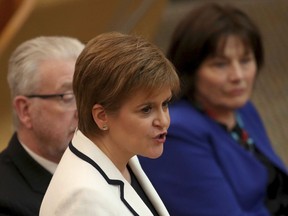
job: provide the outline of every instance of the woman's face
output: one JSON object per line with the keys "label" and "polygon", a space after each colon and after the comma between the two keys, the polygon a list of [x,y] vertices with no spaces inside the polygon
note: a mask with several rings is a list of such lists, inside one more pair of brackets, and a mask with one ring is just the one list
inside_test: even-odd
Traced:
{"label": "woman's face", "polygon": [[223,55],[214,56],[205,60],[202,64],[197,72],[196,79],[195,97],[197,102],[205,109],[215,113],[231,112],[238,108],[242,107],[249,99],[252,92],[257,69],[257,64],[253,53],[245,48],[242,41],[238,38],[234,36],[229,36],[224,47]]}
{"label": "woman's face", "polygon": [[135,155],[140,155],[152,158],[157,158],[162,154],[164,141],[165,142],[167,131],[170,124],[170,119],[168,105],[172,95],[171,88],[167,87],[148,95],[146,91],[138,91],[129,99],[123,104],[117,114],[109,115],[108,118],[109,134],[110,146],[113,146],[114,153],[117,152],[117,156],[120,160],[121,154],[124,159],[129,159]]}

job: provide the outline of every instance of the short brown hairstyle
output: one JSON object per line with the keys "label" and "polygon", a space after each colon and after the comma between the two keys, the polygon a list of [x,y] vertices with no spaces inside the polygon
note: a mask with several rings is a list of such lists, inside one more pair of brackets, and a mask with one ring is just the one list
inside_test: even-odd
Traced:
{"label": "short brown hairstyle", "polygon": [[171,87],[173,95],[179,91],[179,79],[172,64],[156,46],[139,36],[128,35],[115,32],[110,32],[99,35],[89,41],[83,51],[77,59],[73,81],[73,90],[75,94],[78,112],[79,123],[78,128],[87,136],[93,136],[101,134],[102,132],[94,121],[92,114],[92,109],[95,104],[101,104],[107,112],[116,112],[127,99],[132,96],[135,91],[140,90],[144,90],[148,92],[167,86]]}

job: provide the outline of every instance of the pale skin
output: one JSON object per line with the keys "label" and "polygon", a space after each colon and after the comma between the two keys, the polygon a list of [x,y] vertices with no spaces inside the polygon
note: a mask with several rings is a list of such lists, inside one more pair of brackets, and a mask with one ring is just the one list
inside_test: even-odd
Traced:
{"label": "pale skin", "polygon": [[212,111],[216,120],[226,125],[230,129],[236,124],[235,115],[235,110],[241,107],[250,99],[253,89],[257,68],[255,57],[252,51],[247,52],[241,40],[235,36],[229,36],[225,45],[223,55],[206,59],[202,64],[197,72],[197,76],[195,97],[197,101],[205,110]]}
{"label": "pale skin", "polygon": [[[53,162],[58,163],[72,138],[78,122],[75,100],[72,101],[66,104],[59,98],[42,99],[40,98],[29,98],[22,95],[14,97],[13,106],[17,113],[20,123],[19,127],[17,129],[17,133],[19,140],[35,153]],[[75,60],[69,59],[61,60],[50,59],[41,62],[38,66],[38,71],[40,78],[39,89],[32,94],[59,94],[72,92],[72,82],[74,71]]]}
{"label": "pale skin", "polygon": [[170,119],[168,107],[169,102],[172,96],[171,90],[169,87],[161,89],[149,95],[144,91],[138,91],[129,99],[123,104],[116,114],[108,114],[100,104],[95,104],[92,111],[93,118],[99,128],[103,128],[104,124],[108,127],[103,136],[90,138],[105,154],[106,154],[119,170],[129,183],[130,181],[130,176],[127,168],[127,164],[130,158],[136,155],[139,155],[151,158],[157,158],[162,154],[168,128],[170,124]]}

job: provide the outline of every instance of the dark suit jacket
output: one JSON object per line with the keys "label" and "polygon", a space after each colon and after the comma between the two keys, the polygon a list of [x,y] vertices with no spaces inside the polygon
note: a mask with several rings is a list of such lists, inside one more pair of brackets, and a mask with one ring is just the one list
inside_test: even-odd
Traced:
{"label": "dark suit jacket", "polygon": [[[202,215],[217,216],[265,216],[270,215],[264,205],[265,198],[268,179],[268,174],[266,168],[256,157],[239,145],[225,129],[206,115],[196,110],[188,101],[180,100],[173,104],[170,108],[171,123],[168,133],[167,139],[164,145],[164,152],[161,157],[154,160],[138,157],[144,170],[159,194],[171,215],[180,216],[198,216]],[[251,103],[247,103],[244,107],[238,110],[248,134],[252,137],[258,150],[269,159],[273,165],[287,174],[286,168],[274,151],[261,120],[255,108]]]}
{"label": "dark suit jacket", "polygon": [[23,148],[19,142],[16,132],[12,137],[7,148],[2,152],[0,154],[0,215],[27,216],[38,216],[41,203],[42,200],[49,183],[53,175],[45,169],[32,158],[30,156]]}

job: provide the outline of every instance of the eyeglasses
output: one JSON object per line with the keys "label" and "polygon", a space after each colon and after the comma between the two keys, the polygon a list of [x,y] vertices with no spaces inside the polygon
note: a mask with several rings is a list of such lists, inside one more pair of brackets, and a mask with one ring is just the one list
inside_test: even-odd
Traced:
{"label": "eyeglasses", "polygon": [[74,103],[75,101],[75,97],[73,93],[64,93],[62,94],[38,94],[26,95],[26,97],[31,98],[35,98],[48,99],[59,98],[64,104],[69,105],[76,104]]}

